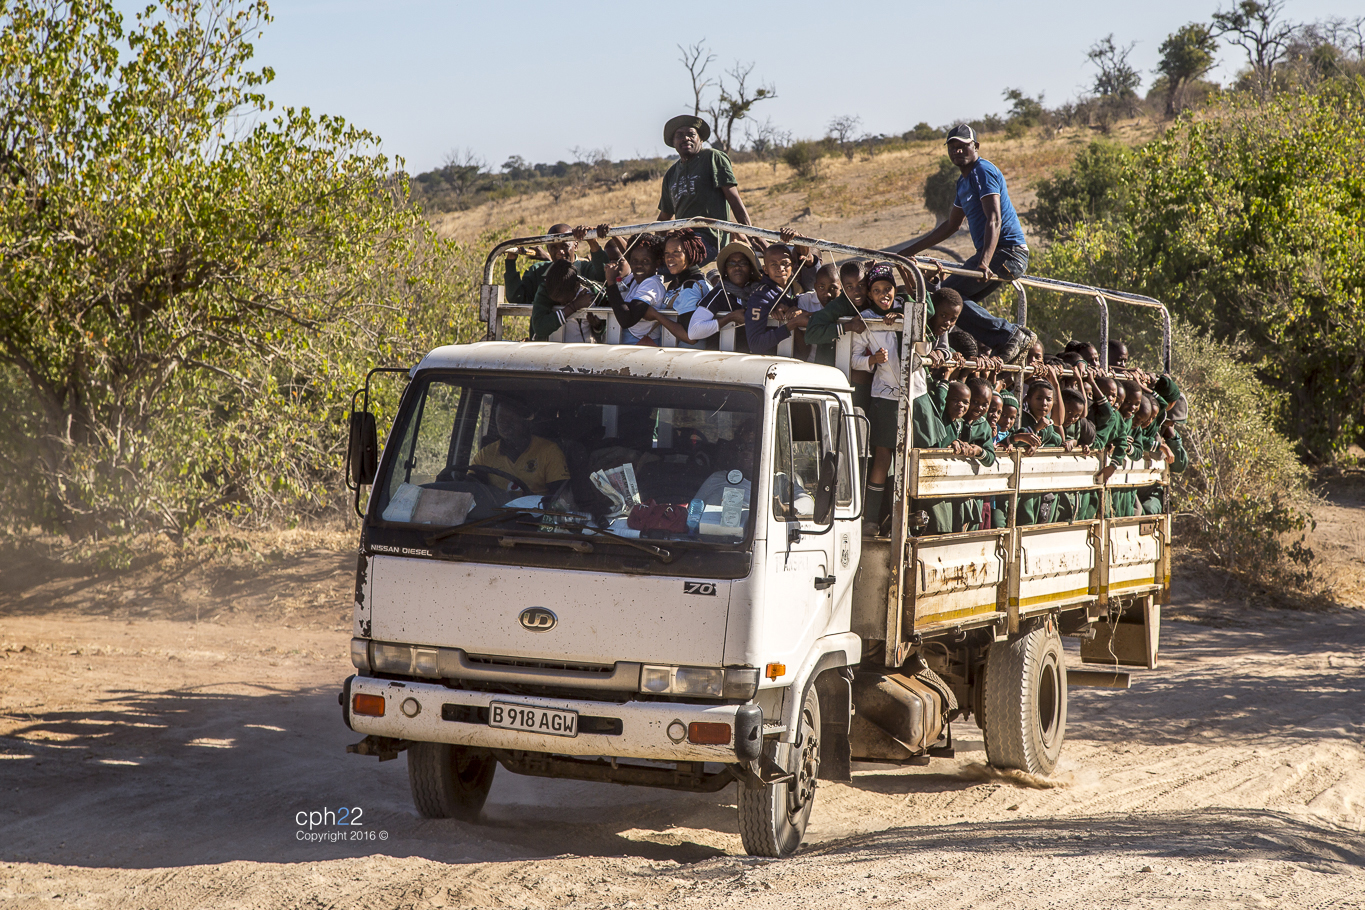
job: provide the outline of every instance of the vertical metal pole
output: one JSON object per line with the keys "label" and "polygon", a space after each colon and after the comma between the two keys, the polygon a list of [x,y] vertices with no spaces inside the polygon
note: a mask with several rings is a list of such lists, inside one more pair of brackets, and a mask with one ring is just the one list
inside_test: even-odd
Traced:
{"label": "vertical metal pole", "polygon": [[1023,453],[1017,448],[1012,451],[1013,461],[1013,472],[1009,511],[1009,561],[1007,565],[1008,594],[1007,609],[1007,630],[1011,635],[1019,633],[1019,624],[1021,569],[1022,556],[1021,552],[1022,540],[1018,520],[1018,501],[1022,477]]}
{"label": "vertical metal pole", "polygon": [[1163,306],[1161,310],[1163,325],[1163,345],[1162,358],[1165,372],[1169,373],[1171,369],[1172,351],[1172,334],[1171,317],[1169,311]]}
{"label": "vertical metal pole", "polygon": [[1028,312],[1028,308],[1027,297],[1024,285],[1016,279],[1011,282],[1012,285],[1016,290],[1019,296],[1016,317],[1016,325],[1021,326],[1025,326],[1027,322]]}
{"label": "vertical metal pole", "polygon": [[1097,294],[1094,298],[1100,310],[1100,342],[1098,349],[1101,369],[1108,369],[1108,351],[1109,317],[1106,301],[1103,296]]}
{"label": "vertical metal pole", "polygon": [[897,445],[893,470],[888,476],[897,479],[893,486],[891,568],[887,607],[888,611],[886,657],[889,666],[897,666],[900,662],[901,639],[906,625],[904,618],[908,608],[910,625],[913,629],[915,595],[906,590],[907,585],[915,585],[916,577],[909,569],[912,552],[911,540],[908,530],[910,471],[917,470],[917,462],[907,457],[916,446],[912,417],[911,378],[921,367],[921,360],[914,342],[923,337],[928,294],[926,282],[918,268],[912,266],[909,270],[914,277],[916,285],[909,309],[902,321],[901,353],[902,373],[900,380],[902,395],[897,409],[898,417]]}

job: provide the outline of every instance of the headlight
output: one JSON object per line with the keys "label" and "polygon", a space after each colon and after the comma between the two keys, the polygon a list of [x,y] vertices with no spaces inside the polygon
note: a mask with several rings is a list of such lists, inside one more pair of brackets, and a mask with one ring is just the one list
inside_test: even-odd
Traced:
{"label": "headlight", "polygon": [[433,648],[425,648],[408,645],[374,642],[372,646],[372,663],[374,672],[434,678],[438,676],[438,651]]}
{"label": "headlight", "polygon": [[692,696],[711,698],[732,698],[748,700],[754,696],[758,687],[759,670],[752,668],[727,668],[647,666],[642,667],[639,690],[644,694]]}
{"label": "headlight", "polygon": [[371,672],[369,657],[369,639],[353,638],[351,642],[351,659],[354,667],[361,673],[367,673]]}
{"label": "headlight", "polygon": [[727,668],[725,672],[724,697],[748,700],[753,698],[756,694],[759,681],[759,670],[755,668],[743,668]]}

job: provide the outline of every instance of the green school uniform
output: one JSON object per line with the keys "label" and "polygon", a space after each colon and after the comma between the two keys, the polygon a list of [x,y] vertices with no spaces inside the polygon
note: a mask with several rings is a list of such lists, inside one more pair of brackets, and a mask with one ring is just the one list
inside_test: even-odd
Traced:
{"label": "green school uniform", "polygon": [[[1110,445],[1119,426],[1120,415],[1106,400],[1102,399],[1092,404],[1088,417],[1097,429],[1092,448],[1102,452]],[[1077,495],[1074,519],[1078,521],[1095,519],[1098,515],[1100,499],[1098,491],[1086,491]]]}
{"label": "green school uniform", "polygon": [[[535,303],[546,273],[552,263],[548,261],[537,261],[528,266],[524,272],[518,272],[515,259],[507,259],[505,267],[504,285],[506,302],[520,304]],[[575,260],[573,266],[580,276],[590,281],[601,282],[605,280],[606,252],[601,250],[593,251],[589,260]]]}
{"label": "green school uniform", "polygon": [[811,314],[805,332],[806,342],[815,347],[815,359],[817,363],[833,366],[835,362],[835,342],[846,332],[845,327],[837,320],[858,315],[857,309],[847,296],[842,293],[825,305],[822,310]]}
{"label": "green school uniform", "polygon": [[[993,442],[993,435],[984,417],[980,417],[971,423],[960,428],[957,437],[961,441],[983,447],[983,453],[977,460],[984,466],[990,467],[995,464],[996,458]],[[979,530],[982,524],[984,503],[982,499],[967,499],[956,501],[958,513],[955,517],[955,529],[960,530]]]}
{"label": "green school uniform", "polygon": [[[1063,522],[1075,521],[1082,505],[1082,497],[1086,496],[1088,491],[1072,491],[1059,493],[1054,508],[1054,521]],[[1080,422],[1076,422],[1064,428],[1063,436],[1068,439],[1079,443]]]}
{"label": "green school uniform", "polygon": [[[559,306],[552,301],[542,285],[538,290],[532,308],[530,323],[532,341],[548,341],[551,335],[563,325]],[[604,290],[602,286],[590,280],[584,279],[583,285],[595,295],[593,306],[602,305],[604,301]]]}
{"label": "green school uniform", "polygon": [[1164,413],[1169,406],[1179,398],[1182,392],[1179,386],[1169,374],[1161,374],[1154,386],[1153,391],[1159,402]]}
{"label": "green school uniform", "polygon": [[[1043,447],[1059,447],[1063,445],[1063,439],[1056,426],[1049,422],[1046,426],[1039,427],[1038,423],[1027,410],[1020,415],[1020,428],[1034,432],[1040,439]],[[1045,494],[1039,493],[1019,495],[1016,513],[1016,524],[1022,525],[1038,524]]]}
{"label": "green school uniform", "polygon": [[[1113,449],[1109,464],[1122,468],[1126,459],[1141,453],[1137,446],[1138,442],[1134,434],[1131,418],[1125,419],[1119,413],[1112,440]],[[1139,513],[1136,492],[1131,489],[1110,490],[1109,497],[1110,516],[1115,517],[1130,517]]]}
{"label": "green school uniform", "polygon": [[[914,437],[917,447],[930,448],[948,448],[956,435],[944,423],[941,417],[941,407],[936,407],[933,401],[934,396],[931,388],[931,393],[915,397],[912,404],[912,417]],[[953,531],[954,515],[953,502],[948,500],[927,501],[919,500],[912,503],[912,508],[925,510],[930,516],[928,532],[938,534]],[[946,385],[943,392],[946,399]]]}

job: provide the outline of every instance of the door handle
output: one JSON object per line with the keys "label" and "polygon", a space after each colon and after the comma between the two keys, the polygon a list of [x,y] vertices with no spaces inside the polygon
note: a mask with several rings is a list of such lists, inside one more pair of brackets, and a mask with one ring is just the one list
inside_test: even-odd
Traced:
{"label": "door handle", "polygon": [[824,590],[834,586],[837,577],[833,575],[823,577],[817,576],[814,580],[814,587],[818,590]]}

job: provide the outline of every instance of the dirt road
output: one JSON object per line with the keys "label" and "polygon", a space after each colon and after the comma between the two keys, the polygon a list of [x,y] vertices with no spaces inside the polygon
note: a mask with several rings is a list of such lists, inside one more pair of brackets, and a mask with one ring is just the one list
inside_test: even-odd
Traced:
{"label": "dirt road", "polygon": [[[1091,908],[1099,906],[1365,907],[1365,614],[1214,610],[1179,601],[1167,611],[1162,670],[1138,675],[1128,692],[1073,689],[1068,737],[1054,787],[1033,786],[988,773],[975,726],[957,726],[958,757],[923,768],[860,766],[851,785],[822,784],[806,846],[795,859],[773,862],[740,857],[733,789],[707,796],[522,778],[499,771],[481,826],[418,819],[408,797],[405,762],[347,756],[336,686],[349,672],[343,611],[351,558],[322,553],[301,561],[292,577],[310,593],[281,612],[268,578],[245,579],[235,609],[198,623],[182,609],[156,610],[132,596],[103,597],[95,586],[75,593],[10,580],[0,612],[0,906],[151,907],[880,907],[885,906]],[[312,824],[307,813],[343,809],[359,825]]]}

